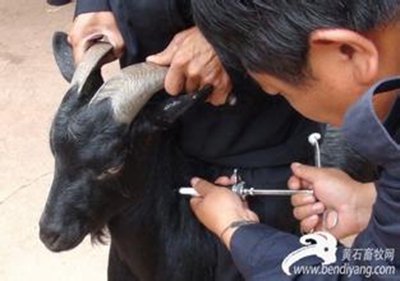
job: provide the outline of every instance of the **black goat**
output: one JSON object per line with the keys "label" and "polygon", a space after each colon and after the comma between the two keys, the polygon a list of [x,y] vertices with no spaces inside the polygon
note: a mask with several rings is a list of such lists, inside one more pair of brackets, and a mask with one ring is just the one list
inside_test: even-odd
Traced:
{"label": "black goat", "polygon": [[[191,96],[186,95],[176,98],[155,98],[136,116],[144,104],[163,84],[165,69],[144,64],[126,68],[123,73],[103,85],[98,66],[99,62],[111,49],[108,44],[98,44],[88,52],[83,63],[74,71],[70,47],[67,43],[65,34],[55,34],[54,47],[58,64],[65,78],[72,80],[71,87],[65,96],[54,120],[51,131],[51,148],[55,158],[55,175],[47,203],[40,222],[40,238],[51,251],[69,250],[78,245],[88,233],[98,236],[106,224],[111,234],[111,244],[109,270],[109,280],[211,280],[215,263],[215,240],[192,216],[187,199],[180,197],[174,189],[189,182],[187,164],[179,161],[179,151],[175,150],[173,126],[175,119],[210,93],[210,88]],[[132,91],[133,83],[141,92]],[[151,176],[162,173],[162,178]],[[159,161],[159,159],[170,159],[175,161]]]}
{"label": "black goat", "polygon": [[[150,97],[162,87],[166,69],[145,64],[128,67],[123,72],[103,85],[98,65],[111,49],[111,45],[100,43],[89,50],[83,63],[75,71],[70,47],[67,43],[65,34],[57,33],[54,40],[54,47],[57,61],[64,77],[71,82],[71,86],[64,98],[52,125],[51,136],[51,148],[55,158],[55,174],[49,197],[40,224],[40,238],[51,251],[60,251],[72,249],[80,243],[87,234],[100,238],[106,224],[112,237],[109,262],[109,280],[155,280],[194,281],[214,280],[217,240],[197,222],[190,210],[187,198],[180,197],[174,189],[186,185],[194,174],[191,170],[193,163],[183,157],[175,144],[175,134],[174,121],[198,102],[204,100],[209,93],[210,88],[191,96],[186,95],[178,98]],[[331,142],[325,146],[325,155],[341,155],[330,152],[332,147],[336,152],[339,133],[335,131]],[[196,176],[210,177],[206,170],[196,166]]]}

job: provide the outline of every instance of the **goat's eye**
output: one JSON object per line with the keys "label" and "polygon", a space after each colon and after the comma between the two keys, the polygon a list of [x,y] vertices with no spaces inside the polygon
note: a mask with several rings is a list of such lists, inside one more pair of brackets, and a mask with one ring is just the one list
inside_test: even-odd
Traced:
{"label": "goat's eye", "polygon": [[123,166],[123,164],[110,168],[106,171],[107,173],[112,175],[117,174],[122,170]]}
{"label": "goat's eye", "polygon": [[103,180],[113,176],[116,175],[121,172],[124,166],[124,164],[120,164],[120,165],[112,167],[103,172],[103,173],[96,178],[99,180]]}

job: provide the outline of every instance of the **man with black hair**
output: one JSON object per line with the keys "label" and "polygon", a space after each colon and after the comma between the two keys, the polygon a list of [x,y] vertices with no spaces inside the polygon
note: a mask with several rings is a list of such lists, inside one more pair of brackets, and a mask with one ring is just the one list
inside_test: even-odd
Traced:
{"label": "man with black hair", "polygon": [[[292,164],[293,175],[287,183],[292,190],[314,188],[314,196],[293,195],[294,215],[300,220],[304,231],[329,229],[338,239],[353,234],[357,235],[353,245],[354,249],[369,250],[392,249],[394,253],[389,260],[375,256],[369,259],[351,257],[347,262],[343,257],[344,249],[339,247],[336,265],[367,266],[374,270],[390,267],[395,269],[395,275],[386,275],[375,271],[374,280],[398,280],[400,263],[400,57],[400,0],[340,0],[318,1],[257,0],[241,1],[219,0],[197,0],[192,2],[195,22],[226,63],[241,64],[267,93],[282,96],[298,111],[312,120],[342,126],[347,138],[357,151],[379,166],[381,175],[376,183],[360,184],[338,170],[311,167],[297,163]],[[214,185],[198,178],[193,178],[192,184],[202,196],[192,199],[192,208],[198,217],[207,227],[221,238],[230,250],[236,264],[247,280],[365,280],[368,276],[361,274],[350,276],[345,273],[328,275],[286,275],[280,266],[285,257],[302,247],[295,236],[279,231],[270,226],[258,223],[257,215],[231,191]],[[320,216],[325,210],[335,210],[339,218],[331,225]],[[321,265],[321,260],[308,260],[301,263],[317,267]],[[220,178],[218,184],[224,185],[233,183],[229,178]]]}
{"label": "man with black hair", "polygon": [[[251,184],[264,186],[268,188],[285,187],[290,174],[290,163],[294,161],[308,161],[313,154],[306,138],[309,134],[321,129],[320,125],[305,118],[293,110],[283,98],[268,96],[255,84],[243,70],[225,69],[210,44],[206,41],[193,22],[189,0],[78,0],[74,24],[68,38],[73,47],[75,59],[78,63],[90,45],[102,36],[106,37],[114,47],[114,56],[120,58],[121,66],[146,61],[171,67],[164,85],[168,93],[175,95],[183,91],[192,92],[208,83],[215,87],[208,104],[200,105],[186,114],[179,122],[180,132],[177,141],[183,153],[195,163],[195,173],[212,180],[221,175],[232,175],[234,168],[239,168],[243,178]],[[296,221],[291,215],[290,201],[286,198],[274,198],[268,199],[256,198],[250,202],[262,221],[277,228],[291,233],[298,232]],[[216,280],[242,280],[224,246],[219,244],[217,254],[217,262],[210,271]],[[236,99],[236,103],[229,104],[225,102],[231,90]],[[264,126],[269,129],[260,131]]]}

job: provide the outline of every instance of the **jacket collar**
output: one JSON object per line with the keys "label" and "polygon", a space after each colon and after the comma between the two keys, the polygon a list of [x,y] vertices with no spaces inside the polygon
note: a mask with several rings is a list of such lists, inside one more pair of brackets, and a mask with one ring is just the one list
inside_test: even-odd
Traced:
{"label": "jacket collar", "polygon": [[[373,162],[384,168],[390,173],[396,175],[400,175],[400,145],[393,138],[396,134],[396,130],[398,130],[398,121],[400,117],[400,98],[397,98],[396,104],[393,108],[384,124],[378,118],[374,109],[373,102],[373,96],[385,92],[397,89],[400,89],[400,77],[396,77],[380,81],[371,88],[350,108],[345,117],[343,127],[343,131],[346,137],[355,150]],[[397,121],[395,126],[393,126],[393,121]]]}

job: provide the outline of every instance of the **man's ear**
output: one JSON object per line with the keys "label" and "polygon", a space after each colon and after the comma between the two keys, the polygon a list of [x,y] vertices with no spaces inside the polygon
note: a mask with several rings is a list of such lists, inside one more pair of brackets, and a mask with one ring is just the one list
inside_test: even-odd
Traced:
{"label": "man's ear", "polygon": [[319,48],[324,48],[324,54],[328,54],[326,48],[328,48],[329,55],[338,56],[334,58],[342,63],[349,64],[353,78],[357,83],[368,84],[374,82],[378,74],[379,60],[379,56],[377,48],[372,41],[358,33],[347,29],[321,29],[313,32],[310,36],[309,40],[311,53],[317,53]]}

